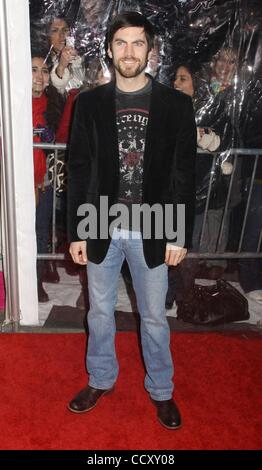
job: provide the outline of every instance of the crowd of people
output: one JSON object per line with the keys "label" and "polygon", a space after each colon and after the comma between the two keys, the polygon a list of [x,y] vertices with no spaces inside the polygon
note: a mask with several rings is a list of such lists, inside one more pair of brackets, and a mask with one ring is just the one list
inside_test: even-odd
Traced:
{"label": "crowd of people", "polygon": [[[191,251],[196,252],[235,251],[240,235],[240,230],[235,228],[241,225],[251,180],[254,158],[244,156],[238,159],[230,154],[230,149],[235,147],[262,148],[262,141],[258,125],[261,115],[262,86],[260,76],[247,84],[244,96],[239,94],[236,85],[236,78],[239,71],[237,50],[227,46],[218,50],[209,63],[196,67],[192,62],[174,63],[174,73],[170,78],[170,86],[191,97],[195,113],[197,129],[197,143],[199,151],[196,162],[196,211]],[[114,79],[113,67],[108,57],[92,57],[87,64],[76,50],[71,21],[62,15],[57,15],[44,22],[45,41],[41,32],[41,41],[36,41],[35,29],[32,38],[32,83],[34,142],[51,142],[68,143],[75,100],[81,91],[102,85]],[[36,209],[36,229],[38,253],[45,253],[49,252],[51,222],[53,206],[53,184],[48,166],[50,153],[40,149],[34,149]],[[217,259],[203,261],[199,260],[186,260],[180,271],[175,268],[169,268],[169,287],[166,300],[166,307],[171,309],[175,300],[184,294],[184,288],[189,289],[196,277],[204,277],[214,279],[221,277],[227,268],[227,260]],[[251,252],[259,250],[258,244],[261,231],[261,157],[257,165],[242,244],[242,250]],[[262,274],[261,259],[240,259],[238,263],[238,275],[242,289],[257,301],[262,299]],[[49,300],[42,281],[59,282],[59,276],[54,262],[38,261],[37,266],[39,302],[45,302]],[[154,45],[150,53],[146,73],[154,79],[158,75],[159,68],[158,42],[155,38]],[[57,201],[58,220],[62,220],[62,232],[66,232],[66,188],[63,188]],[[235,165],[234,176],[227,213],[224,218],[224,212],[232,171]],[[123,271],[126,280],[131,280],[128,266],[124,264]],[[179,294],[180,278],[184,287]],[[61,156],[66,165],[66,152]],[[204,212],[208,198],[208,211]],[[79,273],[71,267],[72,274]]]}

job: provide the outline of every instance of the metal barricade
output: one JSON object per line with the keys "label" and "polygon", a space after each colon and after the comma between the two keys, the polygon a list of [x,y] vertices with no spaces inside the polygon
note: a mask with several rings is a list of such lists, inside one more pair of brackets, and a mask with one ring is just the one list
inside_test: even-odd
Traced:
{"label": "metal barricade", "polygon": [[[188,252],[188,258],[215,259],[220,258],[224,259],[251,258],[262,258],[261,248],[262,236],[262,228],[261,228],[259,241],[255,252],[248,252],[242,251],[242,245],[250,203],[258,163],[258,159],[262,157],[262,149],[238,149],[236,148],[226,152],[228,158],[229,154],[233,159],[233,165],[229,183],[228,190],[223,210],[223,214],[218,236],[217,249],[213,252]],[[245,211],[243,222],[241,227],[240,238],[237,250],[232,252],[225,251],[221,251],[220,246],[226,219],[230,209],[230,200],[232,192],[234,179],[239,157],[255,159],[254,161]],[[63,253],[56,253],[56,184],[53,184],[53,206],[51,246],[51,253],[38,254],[37,259],[62,260],[67,256]],[[207,221],[210,200],[212,189],[212,179],[214,172],[216,163],[216,159],[220,152],[213,152],[203,151],[199,149],[197,154],[205,154],[207,158],[212,158],[212,164],[210,172],[210,176],[203,218],[203,223],[201,231],[200,246],[203,240],[204,232]],[[66,150],[66,144],[56,144],[34,143],[34,148],[40,148],[49,151],[54,151],[55,156],[54,173],[54,182],[56,183],[56,179],[57,155],[59,150]]]}
{"label": "metal barricade", "polygon": [[37,259],[43,259],[58,260],[65,259],[65,254],[61,253],[56,253],[56,199],[57,197],[56,192],[57,172],[58,150],[62,150],[66,151],[67,145],[58,143],[57,144],[33,143],[33,147],[36,148],[42,149],[46,151],[54,151],[54,161],[53,182],[54,180],[53,189],[53,200],[52,219],[51,242],[51,252],[44,254],[37,254]]}
{"label": "metal barricade", "polygon": [[[235,259],[242,258],[261,258],[262,256],[261,248],[262,238],[262,215],[261,218],[261,224],[260,235],[255,252],[247,252],[242,250],[243,239],[250,206],[251,197],[254,185],[256,172],[259,158],[262,159],[262,149],[239,149],[235,148],[226,153],[228,158],[229,154],[233,159],[233,165],[224,206],[223,210],[223,214],[219,230],[217,246],[216,250],[213,252],[192,252],[188,254],[188,258],[218,259],[219,258]],[[240,157],[253,159],[253,164],[252,173],[250,177],[250,183],[248,191],[247,201],[244,213],[243,221],[241,226],[239,243],[236,251],[223,251],[220,249],[223,231],[225,226],[225,222],[229,215],[230,207],[230,199],[232,195],[233,184],[236,172],[238,161]],[[212,166],[210,172],[209,184],[207,193],[207,197],[204,212],[203,223],[201,231],[200,244],[200,249],[203,240],[207,219],[212,188],[212,178],[214,173],[217,156],[221,154],[218,152],[204,152],[199,150],[198,154],[205,153],[208,158],[212,158]]]}

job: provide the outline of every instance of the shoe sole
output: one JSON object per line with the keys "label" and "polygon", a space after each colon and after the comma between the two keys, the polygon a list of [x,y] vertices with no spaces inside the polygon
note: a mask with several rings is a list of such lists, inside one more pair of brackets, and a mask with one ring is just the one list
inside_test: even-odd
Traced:
{"label": "shoe sole", "polygon": [[107,390],[100,395],[100,396],[94,405],[86,409],[79,411],[74,409],[70,407],[70,404],[67,405],[68,410],[74,413],[79,414],[85,413],[89,411],[90,411],[96,407],[99,401],[102,397],[111,393],[112,391],[113,393],[114,388],[110,388],[112,389]]}
{"label": "shoe sole", "polygon": [[181,424],[175,427],[169,426],[168,426],[165,424],[158,418],[158,420],[162,426],[169,430],[177,430],[181,428],[183,423],[181,421]]}

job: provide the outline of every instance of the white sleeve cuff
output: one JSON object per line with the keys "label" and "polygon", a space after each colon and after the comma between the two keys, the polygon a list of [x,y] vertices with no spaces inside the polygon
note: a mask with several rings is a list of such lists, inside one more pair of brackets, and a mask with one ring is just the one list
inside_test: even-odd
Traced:
{"label": "white sleeve cuff", "polygon": [[68,69],[69,68],[65,68],[64,73],[62,78],[59,78],[56,73],[56,70],[58,66],[58,64],[56,64],[53,68],[50,75],[51,77],[52,84],[54,85],[61,94],[63,94],[65,91],[66,86],[70,78],[70,73]]}
{"label": "white sleeve cuff", "polygon": [[167,243],[166,248],[170,250],[175,250],[177,251],[182,249],[182,247],[175,245]]}

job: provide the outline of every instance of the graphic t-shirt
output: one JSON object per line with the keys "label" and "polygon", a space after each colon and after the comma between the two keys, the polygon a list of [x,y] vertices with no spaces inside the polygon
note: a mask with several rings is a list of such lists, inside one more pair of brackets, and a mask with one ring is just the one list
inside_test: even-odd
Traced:
{"label": "graphic t-shirt", "polygon": [[116,89],[116,110],[117,118],[118,140],[120,164],[120,176],[119,197],[118,202],[126,205],[131,213],[132,204],[141,204],[142,194],[143,164],[143,159],[145,146],[146,132],[149,112],[150,96],[152,88],[152,83],[150,79],[145,87],[135,92],[126,92]]}

